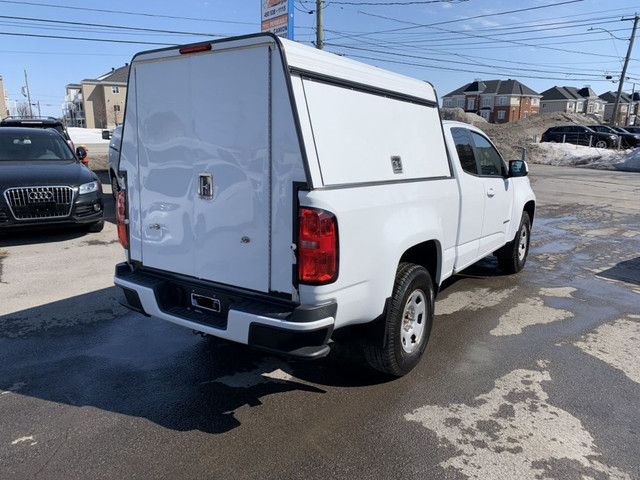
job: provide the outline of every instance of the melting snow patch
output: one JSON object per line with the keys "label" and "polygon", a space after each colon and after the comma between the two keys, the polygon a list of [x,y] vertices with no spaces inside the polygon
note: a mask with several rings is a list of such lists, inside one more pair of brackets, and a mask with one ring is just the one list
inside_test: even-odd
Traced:
{"label": "melting snow patch", "polygon": [[640,316],[630,316],[629,319],[621,319],[611,324],[602,325],[592,333],[588,334],[584,340],[574,343],[576,347],[621,371],[631,380],[640,384],[640,363],[638,359],[638,352],[640,348],[640,321],[636,320]]}
{"label": "melting snow patch", "polygon": [[500,317],[498,326],[489,332],[491,335],[500,336],[514,335],[522,333],[523,329],[530,326],[549,323],[562,320],[573,317],[573,313],[567,311],[546,306],[541,298],[530,298],[512,308],[505,314]]}
{"label": "melting snow patch", "polygon": [[549,372],[518,369],[497,380],[492,391],[475,398],[471,404],[452,404],[446,407],[428,405],[417,409],[405,416],[406,420],[416,422],[435,433],[444,446],[452,446],[457,452],[439,465],[445,469],[454,469],[471,479],[489,479],[510,478],[524,480],[534,480],[542,478],[560,478],[569,469],[577,473],[576,478],[632,479],[625,472],[599,462],[599,453],[592,437],[579,420],[567,412],[548,403],[548,396],[542,388],[543,383],[551,380]]}

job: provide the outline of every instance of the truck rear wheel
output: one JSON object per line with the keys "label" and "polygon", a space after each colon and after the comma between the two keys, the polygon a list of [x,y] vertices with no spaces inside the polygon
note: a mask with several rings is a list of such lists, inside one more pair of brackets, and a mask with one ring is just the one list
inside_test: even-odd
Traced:
{"label": "truck rear wheel", "polygon": [[524,267],[528,255],[530,240],[530,232],[531,224],[529,216],[527,212],[523,212],[521,222],[517,234],[513,241],[507,244],[495,253],[500,268],[506,273],[514,274],[520,271]]}
{"label": "truck rear wheel", "polygon": [[369,364],[375,369],[391,375],[399,377],[405,375],[417,365],[424,352],[429,338],[434,316],[434,288],[430,273],[423,267],[415,264],[401,263],[397,272],[392,297],[383,319],[384,325],[384,340],[376,343],[368,343],[364,345],[364,353]]}

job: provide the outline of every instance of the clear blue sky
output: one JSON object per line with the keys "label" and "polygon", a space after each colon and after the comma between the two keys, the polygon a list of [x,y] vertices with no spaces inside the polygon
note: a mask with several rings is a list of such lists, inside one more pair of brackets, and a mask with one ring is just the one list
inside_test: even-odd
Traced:
{"label": "clear blue sky", "polygon": [[[421,0],[324,0],[325,49],[374,65],[430,81],[441,96],[475,79],[517,79],[539,93],[555,85],[590,86],[599,94],[617,90],[618,84],[606,79],[607,75],[619,79],[634,22],[621,20],[640,13],[640,0]],[[10,100],[24,101],[21,91],[26,69],[33,103],[39,101],[43,115],[60,116],[66,85],[99,76],[125,64],[139,51],[214,38],[258,32],[260,28],[261,0],[135,0],[38,0],[16,1],[0,0],[0,72]],[[315,0],[295,0],[295,40],[307,44],[315,41]],[[630,92],[635,81],[640,91],[640,41],[637,37],[623,90]]]}

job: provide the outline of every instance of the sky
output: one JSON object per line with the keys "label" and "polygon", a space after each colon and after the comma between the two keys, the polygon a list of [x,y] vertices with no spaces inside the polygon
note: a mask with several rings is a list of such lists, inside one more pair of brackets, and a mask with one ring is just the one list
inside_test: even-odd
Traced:
{"label": "sky", "polygon": [[[440,97],[474,80],[515,79],[539,93],[554,86],[590,86],[598,94],[617,90],[633,27],[633,17],[640,12],[640,0],[323,0],[322,12],[325,49],[366,63],[431,82]],[[0,71],[9,100],[27,102],[22,93],[26,72],[35,114],[39,102],[41,115],[61,117],[66,85],[98,77],[129,62],[135,53],[150,49],[260,32],[261,0],[108,0],[0,0]],[[316,39],[316,0],[289,0],[294,2],[294,40],[313,46]],[[640,90],[640,39],[636,39],[624,81],[624,91]]]}

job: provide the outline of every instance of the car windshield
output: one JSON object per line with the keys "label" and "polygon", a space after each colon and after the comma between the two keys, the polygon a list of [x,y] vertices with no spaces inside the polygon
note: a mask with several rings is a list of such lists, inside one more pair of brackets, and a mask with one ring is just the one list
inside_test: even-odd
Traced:
{"label": "car windshield", "polygon": [[33,160],[44,161],[58,161],[63,160],[67,161],[74,160],[73,154],[67,145],[65,141],[60,135],[20,133],[8,132],[0,130],[0,161],[29,161]]}

